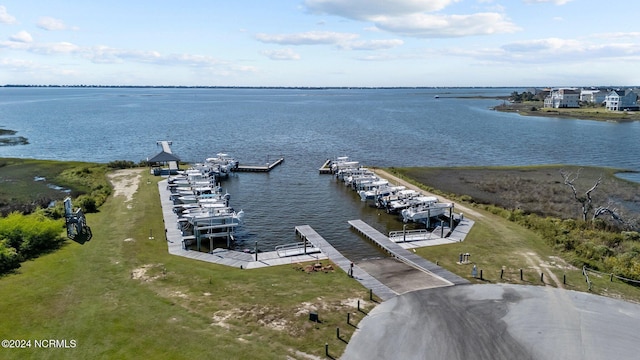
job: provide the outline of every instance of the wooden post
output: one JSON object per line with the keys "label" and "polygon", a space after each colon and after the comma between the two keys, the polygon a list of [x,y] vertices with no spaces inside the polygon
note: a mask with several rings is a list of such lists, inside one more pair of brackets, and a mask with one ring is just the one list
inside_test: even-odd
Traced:
{"label": "wooden post", "polygon": [[347,313],[347,324],[350,325],[350,313]]}
{"label": "wooden post", "polygon": [[520,269],[520,280],[523,280],[523,269]]}
{"label": "wooden post", "polygon": [[480,280],[483,280],[483,271],[481,268],[480,273]]}
{"label": "wooden post", "polygon": [[340,338],[340,331],[338,326],[336,329],[336,335],[339,340]]}
{"label": "wooden post", "polygon": [[372,289],[369,289],[370,300],[373,300],[373,294]]}
{"label": "wooden post", "polygon": [[329,356],[329,349],[328,351],[329,346],[328,343],[325,343],[325,354],[328,358]]}
{"label": "wooden post", "polygon": [[255,261],[258,261],[258,243],[256,240],[255,245]]}
{"label": "wooden post", "polygon": [[566,274],[563,274],[563,284],[566,285]]}
{"label": "wooden post", "polygon": [[544,273],[541,273],[541,275],[540,279],[543,284],[544,282]]}

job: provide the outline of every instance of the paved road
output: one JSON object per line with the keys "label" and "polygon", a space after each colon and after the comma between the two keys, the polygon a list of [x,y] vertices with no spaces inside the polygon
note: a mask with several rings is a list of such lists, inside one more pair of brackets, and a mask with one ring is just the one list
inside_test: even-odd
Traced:
{"label": "paved road", "polygon": [[377,306],[360,322],[358,331],[354,334],[341,360],[376,359],[435,359],[459,360],[480,359],[495,360],[506,359],[561,360],[639,359],[637,347],[640,342],[640,305],[590,294],[548,287],[497,284],[483,285],[461,285],[450,287],[415,291],[395,297]]}

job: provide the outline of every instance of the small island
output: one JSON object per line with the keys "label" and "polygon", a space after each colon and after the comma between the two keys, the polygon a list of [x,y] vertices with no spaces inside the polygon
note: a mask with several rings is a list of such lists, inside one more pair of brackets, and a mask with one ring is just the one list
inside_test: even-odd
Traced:
{"label": "small island", "polygon": [[0,146],[28,145],[29,144],[28,139],[22,136],[14,136],[17,132],[13,130],[4,129],[0,128]]}

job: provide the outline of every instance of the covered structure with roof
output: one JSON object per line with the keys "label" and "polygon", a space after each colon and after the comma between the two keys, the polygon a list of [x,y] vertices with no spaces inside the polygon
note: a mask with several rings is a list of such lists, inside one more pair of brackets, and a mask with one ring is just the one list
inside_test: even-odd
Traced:
{"label": "covered structure with roof", "polygon": [[179,169],[179,165],[180,159],[176,155],[172,153],[170,146],[172,144],[171,141],[158,141],[157,144],[162,146],[162,151],[156,155],[152,157],[147,159],[147,162],[153,169],[154,174],[158,175],[165,174],[176,174]]}

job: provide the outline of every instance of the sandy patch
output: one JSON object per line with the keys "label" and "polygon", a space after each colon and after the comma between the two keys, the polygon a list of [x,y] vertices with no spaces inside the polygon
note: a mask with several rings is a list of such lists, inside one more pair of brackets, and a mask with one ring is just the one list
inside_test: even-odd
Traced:
{"label": "sandy patch", "polygon": [[[563,284],[558,278],[551,270],[551,268],[556,266],[544,261],[535,253],[533,252],[520,253],[525,257],[526,261],[530,268],[533,268],[538,273],[544,273],[546,277],[550,278],[554,282],[556,287],[560,288],[564,288]],[[541,270],[544,268],[545,271]]]}
{"label": "sandy patch", "polygon": [[147,274],[148,270],[153,268],[156,267],[162,266],[162,264],[147,264],[132,270],[131,273],[131,279],[138,280],[145,282],[150,282],[160,278],[163,274],[159,274],[154,276],[150,276]]}
{"label": "sandy patch", "polygon": [[108,174],[108,177],[113,187],[113,197],[124,196],[125,198],[125,202],[130,202],[137,190],[142,176],[142,169],[121,169]]}
{"label": "sandy patch", "polygon": [[234,317],[238,315],[239,311],[231,311],[221,310],[216,312],[215,312],[213,316],[212,317],[212,321],[211,325],[219,326],[224,328],[226,329],[230,329],[231,325],[227,322],[229,319]]}
{"label": "sandy patch", "polygon": [[286,360],[296,360],[300,359],[315,360],[321,360],[325,359],[325,358],[305,353],[298,350],[290,349],[290,350],[295,357],[289,356],[287,356]]}

